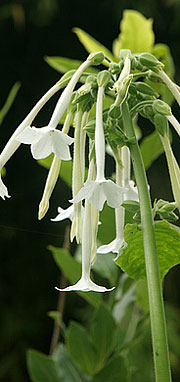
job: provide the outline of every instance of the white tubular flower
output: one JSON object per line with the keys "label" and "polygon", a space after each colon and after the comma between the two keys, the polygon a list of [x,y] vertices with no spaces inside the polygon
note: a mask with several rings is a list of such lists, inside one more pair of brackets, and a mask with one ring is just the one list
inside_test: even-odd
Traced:
{"label": "white tubular flower", "polygon": [[[61,86],[60,82],[56,84],[51,88],[45,94],[37,103],[26,117],[22,122],[17,128],[7,143],[0,155],[0,171],[7,162],[15,152],[18,148],[20,146],[21,142],[17,141],[16,139],[19,134],[29,125],[30,125],[38,113],[47,101],[59,90]],[[4,200],[4,196],[9,197],[7,188],[3,185],[4,187],[1,187],[2,191],[1,190],[0,195]],[[3,184],[2,181],[0,182]]]}
{"label": "white tubular flower", "polygon": [[126,187],[127,191],[124,193],[123,198],[124,201],[127,200],[139,201],[139,199],[137,187],[134,186],[134,181],[130,179],[131,165],[130,158],[130,154],[129,150],[127,146],[123,146],[122,149],[122,154],[123,172],[123,186]]}
{"label": "white tubular flower", "polygon": [[96,181],[87,180],[83,187],[78,193],[72,201],[73,203],[77,203],[81,200],[88,199],[93,206],[97,209],[101,211],[103,207],[106,200],[109,206],[113,208],[120,206],[122,202],[122,195],[127,189],[118,186],[113,182],[109,180],[106,180],[104,175],[105,169],[105,140],[104,135],[102,113],[103,109],[103,105],[104,87],[100,86],[98,89],[97,103],[96,112],[96,118],[95,141],[96,164],[97,172]]}
{"label": "white tubular flower", "polygon": [[174,96],[180,107],[180,92],[177,86],[169,77],[163,70],[159,70],[158,73],[159,76],[167,86],[171,92]]}
{"label": "white tubular flower", "polygon": [[0,195],[4,201],[6,196],[7,198],[11,197],[8,195],[8,191],[6,186],[4,184],[1,178],[1,175],[0,178]]}
{"label": "white tubular flower", "polygon": [[45,186],[43,194],[41,201],[39,205],[38,219],[40,220],[44,217],[46,213],[49,208],[49,201],[53,190],[58,178],[61,164],[61,160],[56,156],[54,156],[49,172]]}
{"label": "white tubular flower", "polygon": [[91,212],[92,230],[92,250],[91,261],[91,265],[93,265],[95,263],[97,255],[97,245],[96,241],[97,239],[98,225],[100,224],[99,219],[99,211],[91,205]]}
{"label": "white tubular flower", "polygon": [[167,116],[168,121],[169,121],[176,131],[179,136],[180,136],[180,124],[177,119],[176,119],[174,115],[170,115],[172,116]]}
{"label": "white tubular flower", "polygon": [[164,148],[167,161],[168,165],[169,172],[171,183],[173,193],[175,201],[177,205],[178,210],[180,211],[180,169],[174,156],[169,140],[168,136],[166,135],[163,137],[160,135],[161,140]]}
{"label": "white tubular flower", "polygon": [[32,127],[28,126],[16,139],[22,143],[31,145],[31,149],[32,155],[34,159],[42,159],[48,157],[53,152],[59,159],[67,161],[71,159],[69,147],[74,141],[74,139],[65,134],[61,131],[55,129],[48,126],[41,128]]}
{"label": "white tubular flower", "polygon": [[[120,253],[121,249],[125,248],[127,245],[124,239],[124,221],[125,211],[123,207],[119,207],[115,209],[116,237],[113,241],[106,245],[103,245],[98,248],[97,252],[101,254],[106,254],[111,252],[116,253],[118,254],[116,258],[117,259]],[[119,166],[117,160],[116,162],[116,183],[120,186],[122,186],[122,180],[123,182],[122,175],[123,173]],[[122,149],[118,149],[119,160],[121,156]]]}
{"label": "white tubular flower", "polygon": [[90,278],[91,261],[92,253],[92,231],[91,210],[91,206],[87,199],[85,205],[85,211],[83,223],[82,245],[82,273],[81,278],[75,285],[71,286],[68,287],[64,289],[56,288],[58,291],[82,291],[86,292],[91,291],[100,292],[104,292],[113,290],[115,288],[108,289],[102,286],[100,286],[94,283]]}
{"label": "white tubular flower", "polygon": [[[55,221],[57,222],[62,221],[66,219],[70,219],[71,223],[73,221],[74,215],[74,205],[71,205],[71,206],[64,210],[63,208],[59,207],[58,208],[58,215],[55,217],[57,218],[51,219],[51,221]],[[82,219],[83,219],[84,213],[84,207],[82,207],[81,210],[82,215]]]}
{"label": "white tubular flower", "polygon": [[57,103],[51,118],[48,125],[44,127],[40,128],[32,127],[28,126],[21,134],[17,136],[16,140],[22,143],[31,145],[31,151],[34,159],[42,159],[48,156],[53,152],[62,160],[70,160],[71,158],[69,151],[69,146],[74,140],[62,132],[56,129],[57,126],[61,118],[64,114],[70,102],[74,88],[85,68],[87,68],[92,62],[88,59],[83,63],[82,63],[72,77],[67,86],[62,93]]}

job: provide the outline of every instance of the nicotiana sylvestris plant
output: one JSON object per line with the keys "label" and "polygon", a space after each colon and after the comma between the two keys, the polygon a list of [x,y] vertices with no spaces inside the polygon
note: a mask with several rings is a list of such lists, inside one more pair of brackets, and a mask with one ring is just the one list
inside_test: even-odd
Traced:
{"label": "nicotiana sylvestris plant", "polygon": [[[57,222],[69,218],[71,222],[70,239],[82,244],[82,273],[80,278],[74,285],[64,288],[55,288],[60,291],[106,292],[113,290],[97,284],[91,278],[91,266],[96,260],[96,253],[105,254],[111,252],[115,253],[115,261],[120,264],[123,252],[127,250],[129,245],[124,235],[125,223],[125,209],[135,210],[135,219],[139,224],[143,237],[145,264],[149,298],[153,350],[156,382],[170,382],[171,378],[165,320],[154,227],[154,216],[158,213],[161,218],[173,221],[177,219],[174,209],[180,210],[180,170],[172,150],[169,132],[169,122],[179,134],[179,123],[173,115],[168,104],[161,100],[156,92],[145,80],[150,78],[157,82],[160,78],[173,94],[179,103],[180,96],[176,84],[172,82],[163,70],[163,65],[156,57],[149,53],[132,54],[129,49],[121,49],[119,63],[115,63],[101,52],[97,52],[90,54],[77,70],[67,72],[56,85],[46,93],[15,131],[0,155],[1,169],[22,143],[30,145],[33,158],[42,159],[53,153],[53,158],[47,179],[42,199],[39,208],[39,220],[45,215],[49,207],[49,201],[58,177],[62,161],[71,161],[70,145],[74,145],[73,157],[72,186],[72,198],[66,211],[58,206],[58,216],[52,220]],[[162,143],[167,160],[171,183],[175,202],[157,201],[152,209],[144,165],[140,151],[134,128],[134,122],[139,114],[148,119],[153,123]],[[98,249],[96,241],[99,223],[99,212],[103,210],[105,203],[114,210],[116,235],[111,243],[103,243]],[[32,126],[33,120],[41,108],[55,92],[65,87],[56,105],[50,121],[45,127],[39,128]],[[107,179],[105,166],[106,150],[106,143],[110,146],[116,169],[116,181]],[[93,74],[88,72],[88,67],[99,65],[105,63],[107,68]],[[9,196],[7,189],[1,179],[0,194],[2,198]],[[88,159],[88,171],[86,176],[85,165],[85,150],[89,146]],[[108,107],[104,109],[103,102],[107,94],[111,101]],[[62,130],[58,129],[58,123],[65,114],[65,118]],[[134,168],[135,183],[131,178],[131,160]],[[72,124],[74,129],[74,138],[68,134]],[[94,104],[96,109],[95,116],[91,117]],[[75,90],[78,81],[84,84]]]}

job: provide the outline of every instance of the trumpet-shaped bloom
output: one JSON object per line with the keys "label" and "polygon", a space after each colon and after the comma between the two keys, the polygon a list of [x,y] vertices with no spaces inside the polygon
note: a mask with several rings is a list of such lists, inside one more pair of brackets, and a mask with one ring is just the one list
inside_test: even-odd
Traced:
{"label": "trumpet-shaped bloom", "polygon": [[103,254],[107,254],[111,252],[116,253],[118,254],[120,250],[126,247],[127,247],[127,243],[125,242],[124,238],[122,238],[116,237],[113,241],[106,245],[104,245],[100,246],[97,250],[97,253]]}
{"label": "trumpet-shaped bloom", "polygon": [[16,139],[22,143],[31,145],[31,151],[34,159],[42,159],[48,157],[52,152],[58,157],[63,160],[70,160],[71,158],[69,149],[69,145],[73,144],[74,139],[65,134],[61,131],[55,129],[48,126],[41,128],[32,127],[28,126]]}
{"label": "trumpet-shaped bloom", "polygon": [[84,199],[88,199],[89,201],[97,210],[102,211],[105,201],[107,201],[107,203],[110,207],[115,208],[120,206],[122,202],[122,194],[126,192],[128,188],[124,188],[120,187],[110,180],[105,180],[105,179],[102,181],[92,181],[88,180],[84,185],[84,186],[78,193],[71,201],[74,203],[78,203],[79,201]]}
{"label": "trumpet-shaped bloom", "polygon": [[0,177],[0,195],[5,201],[5,197],[9,198],[11,196],[8,195],[8,191],[1,178],[1,175]]}
{"label": "trumpet-shaped bloom", "polygon": [[66,219],[70,219],[72,222],[74,215],[74,205],[72,205],[66,209],[64,209],[60,207],[58,207],[58,215],[53,219],[50,220],[52,221],[62,221]]}
{"label": "trumpet-shaped bloom", "polygon": [[55,288],[60,291],[82,291],[87,292],[89,291],[102,292],[110,291],[115,288],[108,289],[102,286],[100,286],[94,283],[90,278],[91,261],[92,253],[92,225],[91,206],[87,199],[85,203],[85,208],[83,224],[82,241],[82,275],[80,279],[75,285],[68,287],[64,289],[59,288]]}

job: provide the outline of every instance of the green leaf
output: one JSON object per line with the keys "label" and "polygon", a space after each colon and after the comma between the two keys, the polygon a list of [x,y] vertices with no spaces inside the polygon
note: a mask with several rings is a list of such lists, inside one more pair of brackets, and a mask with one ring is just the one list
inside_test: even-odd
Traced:
{"label": "green leaf", "polygon": [[28,350],[27,355],[27,361],[28,369],[32,382],[61,382],[62,380],[58,372],[56,363],[51,357],[37,351],[33,350]]}
{"label": "green leaf", "polygon": [[68,58],[56,56],[45,56],[45,60],[48,64],[49,65],[54,69],[61,73],[65,73],[70,70],[75,69],[76,69],[81,65],[82,61],[78,60],[76,60]]}
{"label": "green leaf", "polygon": [[[62,180],[71,188],[72,184],[72,161],[61,161],[60,173],[59,175]],[[47,169],[50,169],[53,158],[54,155],[52,153],[51,155],[44,159],[37,160],[39,164]]]}
{"label": "green leaf", "polygon": [[113,318],[110,311],[103,305],[100,305],[97,310],[96,310],[93,318],[92,333],[91,337],[95,348],[97,353],[97,358],[98,368],[102,368],[104,362],[112,352],[114,347],[113,334],[116,328],[116,326]]}
{"label": "green leaf", "polygon": [[[63,271],[66,276],[70,282],[71,284],[75,284],[81,276],[81,264],[73,258],[67,250],[59,248],[56,248],[52,246],[47,247],[50,249],[53,255],[55,262],[62,272]],[[92,305],[97,307],[100,303],[102,299],[101,295],[95,292],[77,292],[79,295]]]}
{"label": "green leaf", "polygon": [[96,370],[95,371],[96,359],[96,354],[87,332],[86,332],[84,328],[78,324],[74,322],[72,322],[68,331],[67,336],[67,346],[68,352],[70,355],[74,363],[79,367],[81,371],[87,375],[94,375]]}
{"label": "green leaf", "polygon": [[0,111],[0,123],[1,125],[3,121],[10,108],[12,105],[21,85],[21,83],[20,82],[16,82],[11,89],[7,98],[5,102],[5,103]]}
{"label": "green leaf", "polygon": [[[154,225],[155,227],[155,235],[156,241],[157,251],[159,262],[160,276],[162,280],[167,272],[174,266],[180,263],[180,229],[164,220],[162,221],[156,221]],[[146,279],[145,263],[142,231],[139,229],[137,224],[128,225],[128,224],[125,229],[124,236],[125,234],[125,240],[128,245],[116,262],[131,278],[136,279]]]}
{"label": "green leaf", "polygon": [[158,134],[155,130],[154,132],[149,135],[143,139],[141,144],[140,145],[141,152],[146,170],[148,170],[152,164],[164,151],[163,147]]}
{"label": "green leaf", "polygon": [[67,353],[67,352],[64,345],[63,344],[59,344],[56,349],[53,355],[53,359],[56,361],[59,372],[62,377],[63,381],[64,382],[82,382],[84,381],[80,372],[72,361]]}
{"label": "green leaf", "polygon": [[152,27],[153,19],[147,19],[140,13],[135,10],[125,10],[123,13],[123,18],[120,24],[120,29],[121,31],[117,39],[113,43],[113,53],[118,60],[120,56],[120,49],[130,49],[132,53],[151,52],[154,42],[155,36]]}
{"label": "green leaf", "polygon": [[95,39],[88,34],[88,33],[83,30],[79,28],[73,28],[73,31],[77,36],[82,44],[89,53],[91,53],[101,51],[113,61],[114,61],[114,58],[112,54],[105,46],[100,43]]}
{"label": "green leaf", "polygon": [[110,360],[104,368],[93,378],[93,382],[100,382],[104,381],[111,382],[128,382],[127,371],[125,367],[125,363],[123,358],[119,356]]}

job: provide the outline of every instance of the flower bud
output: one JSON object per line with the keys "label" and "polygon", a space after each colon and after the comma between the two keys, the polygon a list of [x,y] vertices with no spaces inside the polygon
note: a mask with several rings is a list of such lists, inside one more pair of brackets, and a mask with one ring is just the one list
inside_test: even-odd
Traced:
{"label": "flower bud", "polygon": [[146,94],[152,96],[158,97],[159,96],[157,92],[149,85],[143,82],[136,82],[135,81],[134,86],[137,88],[135,89],[141,93]]}
{"label": "flower bud", "polygon": [[167,118],[163,115],[158,113],[159,114],[155,114],[154,119],[154,123],[157,130],[159,134],[163,137],[168,134],[168,122]]}
{"label": "flower bud", "polygon": [[129,59],[131,55],[131,51],[128,49],[121,49],[120,52],[120,59],[121,59],[125,60],[127,56]]}
{"label": "flower bud", "polygon": [[76,71],[77,70],[71,70],[67,72],[66,72],[56,84],[59,85],[60,88],[62,88],[66,86],[69,82],[71,79],[73,75]]}
{"label": "flower bud", "polygon": [[88,56],[87,60],[89,60],[90,61],[92,65],[100,65],[103,61],[105,59],[104,54],[103,52],[94,52],[96,53],[92,53]]}
{"label": "flower bud", "polygon": [[164,64],[159,61],[155,56],[149,53],[142,53],[138,56],[140,63],[144,66],[145,66],[150,69],[154,70],[155,68],[160,69],[162,69],[164,66]]}
{"label": "flower bud", "polygon": [[112,119],[116,119],[120,117],[121,113],[120,106],[117,106],[113,104],[113,106],[112,104],[109,110],[109,115]]}
{"label": "flower bud", "polygon": [[158,99],[153,102],[153,107],[154,111],[163,115],[172,115],[171,109],[169,105],[163,101]]}
{"label": "flower bud", "polygon": [[113,62],[112,63],[111,62],[109,66],[109,70],[112,74],[119,75],[120,73],[120,69],[119,64]]}
{"label": "flower bud", "polygon": [[99,72],[97,76],[97,78],[98,86],[101,87],[103,86],[105,88],[111,79],[111,75],[109,71],[105,70],[100,72]]}

